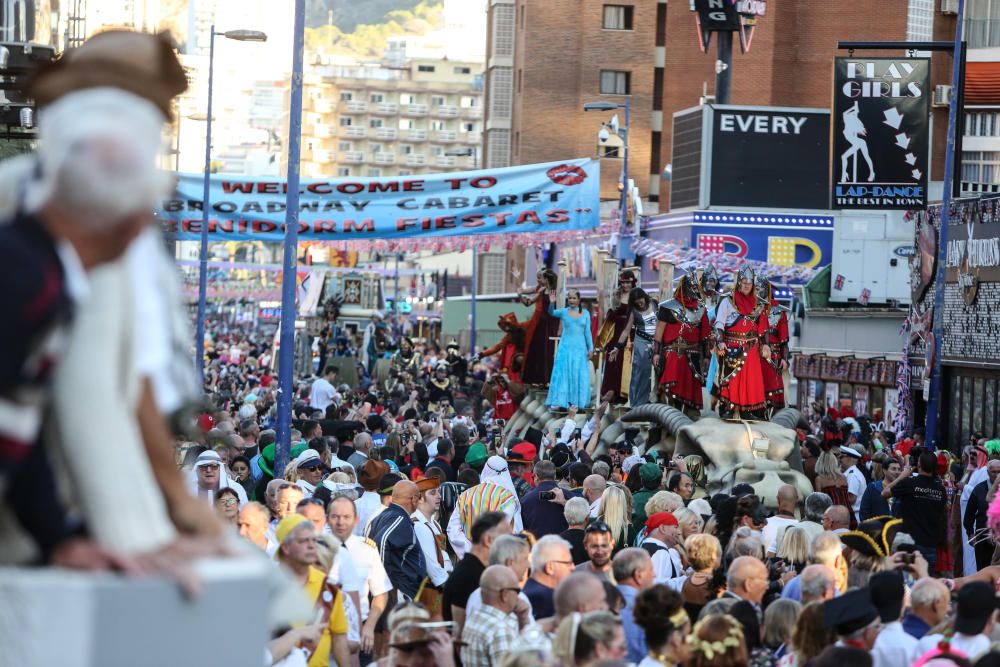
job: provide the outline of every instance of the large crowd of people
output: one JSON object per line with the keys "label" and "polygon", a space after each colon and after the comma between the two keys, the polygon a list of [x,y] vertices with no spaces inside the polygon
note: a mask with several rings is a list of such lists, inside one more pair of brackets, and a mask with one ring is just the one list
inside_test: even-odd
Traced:
{"label": "large crowd of people", "polygon": [[[0,561],[168,575],[196,594],[186,563],[201,556],[249,552],[280,567],[314,607],[311,623],[273,628],[265,664],[478,667],[637,665],[653,667],[996,665],[998,555],[1000,442],[975,434],[969,443],[950,443],[957,455],[928,449],[919,430],[900,440],[846,409],[812,405],[812,429],[797,433],[803,473],[813,491],[789,484],[762,498],[749,483],[710,494],[706,460],[637,446],[628,433],[604,447],[600,437],[605,415],[661,399],[688,412],[700,410],[705,386],[724,417],[759,417],[784,405],[781,374],[787,367],[787,325],[766,284],[745,268],[725,296],[712,268],[681,278],[672,299],[656,302],[626,269],[599,331],[574,291],[556,308],[556,275],[542,270],[536,287],[519,295],[534,310],[529,322],[503,315],[501,342],[466,359],[457,344],[415,340],[379,315],[352,336],[334,320],[295,382],[289,463],[277,469],[276,385],[270,337],[248,325],[209,320],[203,384],[183,374],[186,333],[154,240],[143,245],[150,210],[165,186],[154,169],[160,130],[187,81],[165,38],[113,31],[91,41],[34,78],[29,90],[42,109],[39,155],[6,168],[11,220],[0,228],[14,326],[5,329],[0,378]],[[563,410],[546,431],[507,425],[528,386],[547,385],[549,406]],[[80,499],[68,513],[52,460],[62,459]],[[603,356],[599,393],[591,389],[590,355]],[[20,526],[19,540],[8,537],[12,518]],[[149,280],[141,296],[130,288]]]}

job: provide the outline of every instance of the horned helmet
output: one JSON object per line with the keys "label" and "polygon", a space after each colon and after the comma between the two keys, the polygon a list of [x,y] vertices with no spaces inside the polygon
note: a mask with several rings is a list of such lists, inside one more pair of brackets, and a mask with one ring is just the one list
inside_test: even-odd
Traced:
{"label": "horned helmet", "polygon": [[736,287],[738,289],[743,280],[747,280],[756,287],[756,274],[753,268],[748,264],[744,264],[738,271],[736,275]]}

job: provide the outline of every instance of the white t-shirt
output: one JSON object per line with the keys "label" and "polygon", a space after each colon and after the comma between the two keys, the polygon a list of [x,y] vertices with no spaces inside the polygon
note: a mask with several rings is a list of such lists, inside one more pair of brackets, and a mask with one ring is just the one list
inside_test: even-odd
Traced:
{"label": "white t-shirt", "polygon": [[362,621],[368,618],[370,606],[369,596],[378,596],[393,589],[377,550],[365,538],[353,535],[348,538],[345,545],[352,558],[353,564],[361,580],[361,587],[358,592],[361,604],[361,615]]}
{"label": "white t-shirt", "polygon": [[328,381],[323,378],[319,378],[312,384],[309,403],[311,408],[325,411],[328,405],[333,402],[333,399],[336,392],[334,388]]}
{"label": "white t-shirt", "polygon": [[844,473],[848,483],[848,492],[855,495],[855,500],[852,508],[854,513],[855,517],[859,517],[861,501],[867,487],[867,482],[862,472],[855,466],[851,466]]}
{"label": "white t-shirt", "polygon": [[779,534],[783,535],[784,529],[790,526],[799,524],[796,519],[777,516],[769,517],[762,531],[763,544],[769,553],[776,553],[779,545],[777,541]]}
{"label": "white t-shirt", "polygon": [[[951,639],[950,645],[953,650],[962,651],[973,663],[990,650],[991,643],[990,638],[982,634],[968,635],[956,633]],[[918,643],[915,657],[918,657],[937,646],[943,636],[942,634],[925,635]]]}

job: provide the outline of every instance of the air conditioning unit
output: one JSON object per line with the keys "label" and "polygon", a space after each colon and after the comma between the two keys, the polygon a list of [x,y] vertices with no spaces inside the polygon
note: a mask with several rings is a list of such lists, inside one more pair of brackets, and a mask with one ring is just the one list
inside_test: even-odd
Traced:
{"label": "air conditioning unit", "polygon": [[952,86],[948,85],[937,85],[934,89],[932,101],[932,106],[937,107],[945,107],[949,106]]}
{"label": "air conditioning unit", "polygon": [[942,14],[957,14],[959,0],[941,0],[941,10],[940,10]]}

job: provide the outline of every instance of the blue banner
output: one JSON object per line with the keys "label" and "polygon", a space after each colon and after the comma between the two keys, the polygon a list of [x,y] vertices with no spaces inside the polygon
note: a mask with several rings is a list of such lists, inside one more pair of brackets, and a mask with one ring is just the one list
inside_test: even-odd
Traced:
{"label": "blue banner", "polygon": [[[581,230],[599,226],[599,161],[591,158],[569,161],[460,172],[369,179],[302,180],[300,194],[299,239],[342,241]],[[286,183],[283,179],[255,178],[216,174],[211,176],[209,231],[215,240],[249,240],[282,241],[284,236]],[[199,239],[203,222],[203,175],[181,173],[174,194],[156,211],[166,230],[177,234],[180,239]]]}

